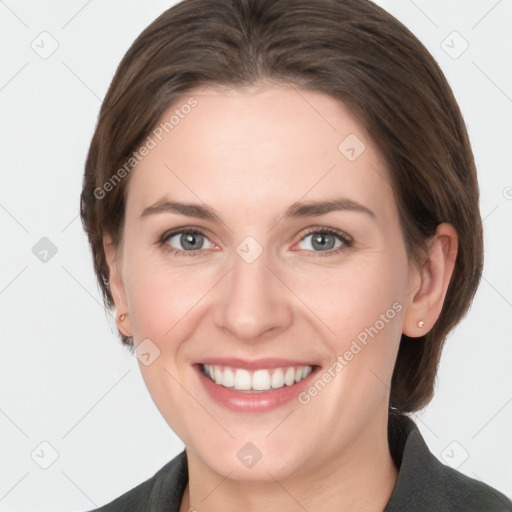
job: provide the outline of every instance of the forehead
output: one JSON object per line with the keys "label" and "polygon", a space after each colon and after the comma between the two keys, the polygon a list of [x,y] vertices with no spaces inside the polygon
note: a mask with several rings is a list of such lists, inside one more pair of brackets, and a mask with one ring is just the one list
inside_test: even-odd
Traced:
{"label": "forehead", "polygon": [[227,214],[234,208],[248,217],[261,217],[264,209],[282,209],[301,198],[308,199],[328,198],[341,195],[384,211],[393,199],[385,165],[363,127],[342,102],[321,92],[301,90],[288,86],[250,86],[242,89],[201,88],[192,90],[168,108],[146,140],[150,149],[133,170],[129,186],[127,210],[139,212],[150,204],[165,197],[196,202],[202,201]]}

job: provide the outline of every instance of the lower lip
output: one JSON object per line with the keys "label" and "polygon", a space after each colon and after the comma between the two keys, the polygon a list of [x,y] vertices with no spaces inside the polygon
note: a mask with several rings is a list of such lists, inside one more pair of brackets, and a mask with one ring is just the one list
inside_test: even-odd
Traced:
{"label": "lower lip", "polygon": [[282,388],[273,389],[258,392],[238,391],[233,388],[228,388],[217,384],[203,374],[200,365],[194,365],[194,368],[198,374],[201,382],[209,395],[220,405],[232,411],[239,412],[256,413],[267,412],[275,409],[291,401],[299,395],[304,389],[308,387],[312,376],[317,373],[318,367],[314,367],[312,372],[304,379],[297,383],[291,386],[284,385]]}

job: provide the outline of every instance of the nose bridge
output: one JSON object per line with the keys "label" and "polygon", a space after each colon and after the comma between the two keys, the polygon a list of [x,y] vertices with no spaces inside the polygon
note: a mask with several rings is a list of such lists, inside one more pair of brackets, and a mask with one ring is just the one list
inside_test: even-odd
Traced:
{"label": "nose bridge", "polygon": [[289,317],[286,313],[287,308],[285,295],[281,289],[283,285],[276,282],[277,278],[269,268],[271,264],[268,251],[253,237],[248,236],[236,247],[233,256],[232,270],[226,278],[223,290],[224,295],[218,305],[215,317],[217,325],[230,331],[232,335],[240,339],[255,339],[270,329],[283,326]]}

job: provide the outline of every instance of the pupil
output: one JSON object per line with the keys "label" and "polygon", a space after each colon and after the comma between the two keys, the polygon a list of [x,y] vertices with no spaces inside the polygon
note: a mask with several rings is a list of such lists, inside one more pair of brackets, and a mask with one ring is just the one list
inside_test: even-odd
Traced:
{"label": "pupil", "polygon": [[183,247],[188,248],[193,250],[197,248],[197,244],[198,246],[196,238],[197,234],[196,234],[189,233],[182,236],[182,241]]}
{"label": "pupil", "polygon": [[[333,238],[331,235],[327,234],[318,234],[314,237],[313,241],[313,245],[318,242],[320,248],[324,248],[329,245],[329,249],[333,247]],[[325,242],[326,237],[327,238],[331,238],[331,244]]]}

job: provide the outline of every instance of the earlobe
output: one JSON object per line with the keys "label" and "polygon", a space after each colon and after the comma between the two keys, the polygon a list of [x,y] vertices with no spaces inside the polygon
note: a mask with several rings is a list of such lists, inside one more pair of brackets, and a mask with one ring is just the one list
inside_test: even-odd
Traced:
{"label": "earlobe", "polygon": [[420,267],[411,273],[409,292],[402,330],[404,334],[410,337],[419,337],[424,335],[433,327],[441,312],[452,274],[454,270],[458,246],[458,238],[454,227],[448,223],[442,223],[438,227],[429,244],[429,251]]}
{"label": "earlobe", "polygon": [[[131,337],[132,336],[127,330],[125,327],[124,323],[128,316],[127,312],[122,314],[118,315],[115,320],[116,324],[117,327],[120,333],[127,337]],[[126,323],[129,323],[129,319],[128,322]],[[131,332],[131,327],[130,330]]]}

